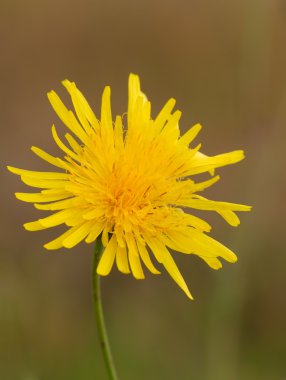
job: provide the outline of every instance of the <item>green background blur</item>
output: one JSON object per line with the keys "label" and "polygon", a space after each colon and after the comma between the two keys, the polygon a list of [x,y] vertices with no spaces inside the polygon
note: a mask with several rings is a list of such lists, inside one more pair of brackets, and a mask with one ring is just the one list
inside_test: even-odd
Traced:
{"label": "green background blur", "polygon": [[0,380],[107,380],[94,325],[91,298],[91,270],[92,246],[83,244],[71,250],[48,252],[42,248],[43,244],[58,235],[61,229],[30,233],[23,230],[22,223],[38,218],[41,213],[28,204],[15,200],[13,192],[27,190],[17,177],[5,171],[6,164],[37,170],[50,168],[30,151],[30,145],[36,145],[54,154],[60,154],[51,137],[50,127],[54,121],[61,132],[65,130],[49,105],[45,93],[54,88],[64,100],[68,99],[59,81],[68,78],[76,82],[98,114],[103,86],[109,83],[112,87],[113,114],[126,112],[128,73],[133,72],[140,74],[143,89],[152,102],[153,117],[168,98],[176,97],[178,108],[183,111],[181,129],[185,130],[198,121],[205,126],[196,141],[203,142],[203,152],[210,155],[243,148],[248,158],[239,164],[218,170],[223,180],[203,194],[210,198],[254,205],[253,212],[241,214],[242,225],[235,230],[214,214],[206,212],[203,217],[213,225],[212,235],[233,249],[240,256],[237,265],[225,264],[221,271],[213,271],[197,257],[175,254],[175,258],[195,298],[192,303],[167,275],[153,276],[147,274],[146,281],[137,281],[114,270],[111,276],[103,279],[104,306],[111,342],[120,379],[125,380],[286,380],[286,310],[285,201],[286,39],[286,4],[284,0],[196,0],[134,1],[0,0],[0,51],[1,209],[0,322]]}

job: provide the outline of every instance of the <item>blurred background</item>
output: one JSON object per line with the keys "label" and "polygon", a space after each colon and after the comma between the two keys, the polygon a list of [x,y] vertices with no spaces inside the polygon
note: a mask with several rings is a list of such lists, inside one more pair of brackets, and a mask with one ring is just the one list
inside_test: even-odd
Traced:
{"label": "blurred background", "polygon": [[29,150],[33,144],[53,154],[59,154],[51,136],[50,126],[55,122],[59,130],[64,131],[46,98],[46,92],[54,88],[64,100],[69,101],[60,82],[67,77],[76,82],[98,114],[103,85],[112,85],[113,114],[126,112],[128,75],[131,71],[140,75],[143,89],[152,102],[154,116],[169,97],[177,98],[177,108],[183,111],[181,126],[183,131],[199,121],[204,127],[196,141],[202,142],[204,153],[211,155],[242,148],[246,153],[246,160],[236,165],[218,170],[223,180],[203,194],[209,198],[253,205],[253,212],[240,215],[242,222],[239,228],[233,229],[217,216],[206,212],[203,217],[213,225],[212,235],[238,253],[239,261],[234,265],[226,263],[220,271],[214,271],[194,256],[174,255],[195,298],[192,303],[167,275],[151,276],[141,282],[113,271],[111,276],[103,279],[104,306],[111,343],[120,379],[131,380],[198,380],[286,380],[286,311],[285,198],[286,76],[286,4],[284,0],[167,0],[163,1],[69,0],[0,0],[0,57],[1,199],[0,331],[0,378],[4,380],[46,380],[107,379],[95,328],[91,298],[91,274],[92,246],[83,244],[74,249],[49,252],[44,250],[43,244],[60,234],[54,229],[32,233],[24,231],[22,224],[43,215],[30,205],[16,200],[12,193],[29,189],[5,169],[6,164],[36,170],[49,168]]}

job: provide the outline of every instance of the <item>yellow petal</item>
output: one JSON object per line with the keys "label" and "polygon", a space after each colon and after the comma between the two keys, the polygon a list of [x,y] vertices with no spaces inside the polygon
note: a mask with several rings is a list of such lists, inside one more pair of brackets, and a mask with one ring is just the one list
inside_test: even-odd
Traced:
{"label": "yellow petal", "polygon": [[97,207],[88,212],[84,214],[83,213],[83,218],[87,220],[90,220],[97,219],[103,216],[104,214],[104,208],[100,207]]}
{"label": "yellow petal", "polygon": [[187,224],[192,226],[202,231],[209,232],[211,231],[211,226],[205,221],[193,215],[186,213],[183,214],[183,219]]}
{"label": "yellow petal", "polygon": [[66,225],[71,227],[79,225],[83,223],[84,221],[83,217],[82,215],[83,211],[80,207],[78,210],[78,208],[74,206],[72,214],[66,218],[65,223]]}
{"label": "yellow petal", "polygon": [[105,276],[109,274],[113,265],[115,258],[117,247],[117,243],[115,235],[114,234],[108,243],[100,259],[99,263],[97,267],[97,273],[102,276]]}
{"label": "yellow petal", "polygon": [[70,194],[65,192],[59,193],[61,192],[53,194],[33,193],[15,193],[16,198],[23,201],[28,202],[34,203],[35,202],[48,202],[55,201],[63,199],[70,197]]}
{"label": "yellow petal", "polygon": [[236,163],[244,159],[244,152],[241,150],[231,152],[227,153],[218,155],[212,157],[197,155],[193,158],[189,164],[190,167],[186,175],[192,175],[201,173],[209,171],[216,168]]}
{"label": "yellow petal", "polygon": [[45,248],[49,250],[55,250],[63,247],[63,244],[62,244],[64,240],[65,239],[72,234],[78,229],[80,228],[80,225],[71,228],[65,232],[57,238],[44,245],[44,249]]}
{"label": "yellow petal", "polygon": [[128,118],[128,125],[129,127],[132,123],[133,116],[135,105],[137,99],[140,94],[140,81],[138,76],[134,74],[130,74],[129,76],[128,87],[128,112],[127,116]]}
{"label": "yellow petal", "polygon": [[7,166],[8,170],[13,173],[18,175],[42,180],[43,179],[66,179],[68,178],[68,174],[67,173],[49,172],[42,172],[27,170],[17,168],[9,166]]}
{"label": "yellow petal", "polygon": [[33,222],[29,222],[24,224],[24,228],[29,231],[36,231],[46,229],[46,227],[42,225],[39,221],[35,221]]}
{"label": "yellow petal", "polygon": [[82,148],[80,144],[73,138],[73,136],[68,133],[66,133],[65,136],[66,139],[73,150],[77,155],[81,153],[82,152]]}
{"label": "yellow petal", "polygon": [[68,183],[68,181],[64,180],[44,180],[31,177],[21,176],[21,180],[26,184],[30,186],[40,188],[44,188],[49,189],[49,188],[65,190],[65,187]]}
{"label": "yellow petal", "polygon": [[154,122],[154,128],[157,132],[158,133],[160,132],[164,125],[169,119],[171,115],[171,113],[174,107],[176,102],[175,99],[172,98],[167,101],[167,102],[161,110],[157,116]]}
{"label": "yellow petal", "polygon": [[124,148],[123,129],[122,122],[122,118],[119,116],[117,116],[115,122],[114,134],[114,138],[115,148],[120,152],[122,152]]}
{"label": "yellow petal", "polygon": [[57,114],[58,116],[62,121],[80,140],[85,143],[86,141],[87,136],[85,132],[78,122],[77,121],[73,113],[67,109],[61,100],[58,96],[54,91],[52,91],[47,94],[50,102],[53,108]]}
{"label": "yellow petal", "polygon": [[199,257],[204,260],[211,268],[217,270],[223,267],[222,266],[222,265],[220,261],[216,258],[212,257],[213,258],[201,256]]}
{"label": "yellow petal", "polygon": [[200,131],[202,127],[200,124],[196,124],[191,128],[180,138],[179,143],[180,144],[187,146],[192,142]]}
{"label": "yellow petal", "polygon": [[79,162],[80,162],[80,160],[79,156],[72,151],[68,148],[63,143],[58,136],[56,130],[55,126],[53,124],[52,129],[52,134],[54,139],[56,143],[59,147],[64,152],[69,156],[73,158],[75,160]]}
{"label": "yellow petal", "polygon": [[108,147],[112,147],[113,148],[114,141],[113,140],[113,125],[112,120],[111,105],[110,101],[111,91],[109,86],[105,86],[102,97],[101,116],[101,129],[103,138]]}
{"label": "yellow petal", "polygon": [[35,154],[47,162],[57,167],[64,168],[63,162],[61,159],[54,157],[51,155],[42,150],[42,149],[32,146],[31,149]]}
{"label": "yellow petal", "polygon": [[198,192],[202,191],[207,188],[211,186],[215,183],[220,179],[220,176],[218,175],[208,180],[202,182],[196,183],[191,187],[193,193],[194,192]]}
{"label": "yellow petal", "polygon": [[66,88],[70,94],[78,117],[81,123],[87,132],[90,132],[89,124],[90,125],[96,130],[98,130],[99,126],[98,121],[94,113],[89,105],[87,101],[81,92],[76,86],[74,82],[71,82],[65,79],[62,83]]}
{"label": "yellow petal", "polygon": [[109,239],[109,229],[106,225],[103,229],[101,238],[103,246],[106,247],[108,243]]}
{"label": "yellow petal", "polygon": [[174,280],[190,299],[194,299],[193,298],[181,274],[172,257],[170,253],[164,244],[161,243],[158,239],[150,238],[147,242],[154,254],[157,260],[162,263],[170,275]]}
{"label": "yellow petal", "polygon": [[85,240],[86,243],[91,243],[95,241],[102,231],[104,227],[104,224],[102,223],[94,223],[93,221],[93,226],[92,226],[89,234]]}
{"label": "yellow petal", "polygon": [[75,209],[66,209],[68,210],[63,210],[55,213],[45,218],[39,219],[39,223],[43,226],[47,228],[53,227],[61,224],[65,223],[67,219],[75,214]]}
{"label": "yellow petal", "polygon": [[71,248],[73,247],[83,240],[89,233],[91,229],[92,225],[92,223],[91,222],[87,222],[83,224],[77,229],[67,237],[63,240],[62,245],[66,248]]}
{"label": "yellow petal", "polygon": [[127,251],[126,246],[122,247],[121,247],[118,245],[116,253],[116,263],[119,271],[125,274],[129,274],[130,272],[129,264],[128,262]]}
{"label": "yellow petal", "polygon": [[85,116],[85,114],[82,109],[81,105],[78,98],[78,91],[74,82],[71,82],[67,80],[63,80],[62,83],[69,93],[71,97],[73,104],[75,110],[78,118],[82,126],[88,134],[89,133],[90,133],[91,128]]}
{"label": "yellow petal", "polygon": [[55,202],[47,204],[34,204],[35,208],[41,210],[49,210],[53,211],[60,210],[72,207],[74,206],[75,198],[73,197],[71,198],[70,198]]}
{"label": "yellow petal", "polygon": [[172,114],[164,127],[161,132],[160,137],[163,138],[168,138],[168,140],[174,142],[178,139],[180,132],[178,124],[181,117],[182,112],[177,110]]}
{"label": "yellow petal", "polygon": [[233,263],[237,261],[236,255],[228,248],[214,239],[207,235],[193,228],[188,228],[188,232],[174,231],[169,231],[168,234],[176,243],[180,249],[179,250],[184,253],[193,253],[199,256],[206,257],[210,258],[220,256],[226,260]]}
{"label": "yellow petal", "polygon": [[153,264],[150,258],[150,256],[145,246],[144,245],[137,241],[138,250],[141,258],[143,262],[152,274],[160,274],[160,271],[157,270]]}
{"label": "yellow petal", "polygon": [[138,250],[132,233],[126,233],[125,236],[126,241],[128,249],[128,256],[131,269],[131,270],[133,274],[136,279],[143,279],[145,278],[140,261]]}
{"label": "yellow petal", "polygon": [[236,214],[233,211],[229,210],[222,210],[224,211],[218,210],[217,213],[221,215],[230,225],[235,227],[239,225],[240,224],[240,220]]}
{"label": "yellow petal", "polygon": [[203,210],[223,211],[227,210],[236,211],[249,211],[251,210],[251,206],[244,205],[226,202],[214,201],[206,199],[200,198],[199,199],[197,194],[196,196],[191,199],[182,201],[176,202],[178,204],[196,209]]}

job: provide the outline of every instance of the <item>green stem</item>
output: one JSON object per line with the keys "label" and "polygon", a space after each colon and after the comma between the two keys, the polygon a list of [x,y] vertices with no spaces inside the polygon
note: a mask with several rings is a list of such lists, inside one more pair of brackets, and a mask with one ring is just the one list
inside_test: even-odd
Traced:
{"label": "green stem", "polygon": [[101,241],[100,236],[95,243],[95,247],[93,263],[93,276],[92,280],[93,286],[93,298],[95,309],[95,315],[101,348],[107,370],[108,374],[110,380],[118,380],[115,368],[112,357],[105,325],[103,313],[101,296],[100,285],[100,276],[96,273],[97,266],[104,248]]}

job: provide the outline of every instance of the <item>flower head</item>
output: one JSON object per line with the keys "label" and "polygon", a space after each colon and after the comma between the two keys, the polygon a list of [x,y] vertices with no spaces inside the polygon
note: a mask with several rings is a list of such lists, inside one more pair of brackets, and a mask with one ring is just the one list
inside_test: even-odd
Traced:
{"label": "flower head", "polygon": [[[57,115],[69,130],[65,135],[65,144],[59,137],[54,125],[51,132],[56,143],[64,153],[64,158],[55,157],[34,146],[31,150],[41,158],[60,170],[56,171],[39,172],[8,167],[10,171],[21,176],[22,181],[28,185],[42,190],[32,193],[16,193],[16,197],[22,201],[34,203],[35,207],[40,210],[52,211],[52,215],[24,224],[25,228],[30,231],[42,230],[64,224],[68,227],[67,231],[43,247],[47,249],[72,248],[83,240],[88,243],[92,243],[100,236],[105,249],[98,265],[97,272],[101,275],[108,275],[114,263],[122,273],[132,273],[135,278],[144,279],[142,263],[154,274],[160,273],[153,263],[151,257],[163,266],[188,297],[192,298],[187,286],[168,249],[188,254],[197,254],[211,267],[217,269],[221,267],[220,257],[232,263],[237,260],[236,255],[230,250],[206,234],[212,229],[208,223],[184,209],[193,209],[217,211],[231,226],[237,226],[240,222],[234,211],[250,211],[250,206],[208,200],[198,194],[219,180],[219,176],[214,176],[214,169],[241,161],[244,157],[243,151],[235,151],[210,157],[200,153],[200,145],[191,148],[190,145],[202,127],[198,123],[181,136],[179,127],[180,111],[173,111],[175,100],[170,99],[155,118],[151,118],[151,104],[141,90],[138,76],[130,73],[129,82],[127,124],[124,128],[122,116],[117,116],[113,122],[110,100],[110,87],[105,87],[102,97],[101,118],[97,118],[84,97],[73,82],[66,80],[62,82],[70,95],[75,111],[68,110],[54,91],[48,92],[48,98]],[[210,172],[210,179],[202,182],[195,182],[195,174]]]}

